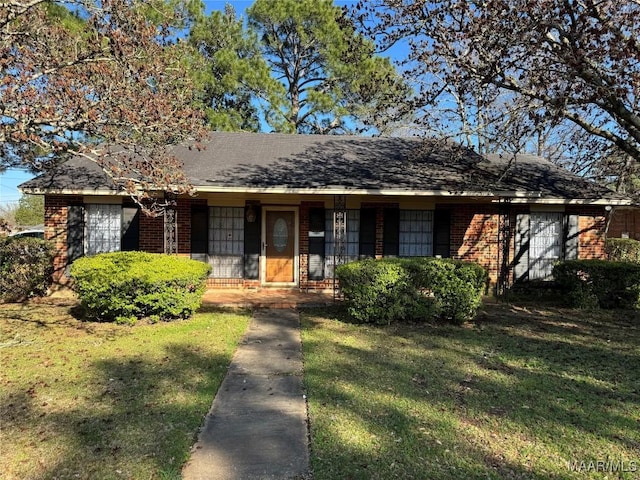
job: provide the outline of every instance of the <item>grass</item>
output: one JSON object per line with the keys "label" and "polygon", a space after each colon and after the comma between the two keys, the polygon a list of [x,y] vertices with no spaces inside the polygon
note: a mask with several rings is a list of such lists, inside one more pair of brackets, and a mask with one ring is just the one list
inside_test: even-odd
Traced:
{"label": "grass", "polygon": [[202,311],[189,320],[154,324],[141,324],[131,327],[79,321],[72,315],[75,302],[63,299],[55,304],[45,303],[10,304],[0,305],[0,446],[0,477],[4,479],[179,479],[181,466],[187,459],[199,427],[223,378],[238,341],[245,330],[249,319],[248,314]]}
{"label": "grass", "polygon": [[315,479],[489,479],[640,478],[640,315],[636,312],[585,312],[542,307],[498,304],[485,306],[476,323],[460,327],[437,325],[408,325],[376,327],[344,323],[338,310],[309,311],[303,314],[303,341],[306,385],[310,411],[312,446],[312,468]]}

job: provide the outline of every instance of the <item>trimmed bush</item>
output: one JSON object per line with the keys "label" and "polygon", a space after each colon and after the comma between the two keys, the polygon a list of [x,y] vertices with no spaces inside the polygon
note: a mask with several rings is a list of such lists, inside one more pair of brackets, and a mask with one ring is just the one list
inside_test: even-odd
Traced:
{"label": "trimmed bush", "polygon": [[336,273],[345,299],[348,312],[352,320],[361,323],[369,323],[386,324],[408,316],[408,305],[412,290],[409,283],[410,279],[408,273],[399,262],[364,260],[337,266]]}
{"label": "trimmed bush", "polygon": [[605,243],[605,251],[609,260],[614,261],[629,262],[640,263],[640,241],[632,239],[608,238]]}
{"label": "trimmed bush", "polygon": [[53,265],[53,247],[50,242],[41,239],[24,237],[16,238],[6,237],[0,239],[0,300],[6,302],[19,302],[31,297],[45,295],[52,283]]}
{"label": "trimmed bush", "polygon": [[204,263],[186,258],[168,255],[139,252],[112,252],[78,259],[73,264],[70,272],[83,309],[87,318],[100,321],[115,321],[119,323],[130,324],[141,318],[149,317],[166,320],[190,317],[200,305],[207,277],[210,272],[210,266]]}
{"label": "trimmed bush", "polygon": [[575,308],[596,308],[611,309],[615,308],[630,309],[640,309],[640,264],[628,262],[615,262],[603,260],[572,260],[558,263],[554,268],[553,274],[567,304]]}
{"label": "trimmed bush", "polygon": [[364,323],[387,324],[398,321],[414,321],[439,320],[460,324],[474,317],[486,286],[487,273],[483,268],[476,264],[446,259],[424,258],[365,260],[339,266],[336,271],[349,316],[355,321]]}
{"label": "trimmed bush", "polygon": [[413,283],[419,287],[421,292],[429,293],[429,297],[433,299],[435,310],[434,314],[437,319],[459,324],[474,317],[486,288],[488,277],[487,271],[478,264],[447,259],[420,258],[403,260],[405,267],[410,273]]}

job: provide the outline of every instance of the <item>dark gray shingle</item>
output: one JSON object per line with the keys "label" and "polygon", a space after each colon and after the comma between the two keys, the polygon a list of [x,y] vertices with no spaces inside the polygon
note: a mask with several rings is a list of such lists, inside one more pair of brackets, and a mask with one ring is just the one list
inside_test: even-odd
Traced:
{"label": "dark gray shingle", "polygon": [[[173,154],[183,161],[185,172],[194,186],[211,190],[224,187],[253,188],[319,189],[336,187],[357,190],[434,191],[467,193],[480,192],[514,192],[552,198],[571,199],[622,199],[622,197],[601,186],[573,174],[539,157],[524,155],[513,158],[496,155],[482,156],[459,146],[413,138],[295,135],[215,132],[200,148],[181,146],[174,148]],[[54,171],[22,184],[22,189],[59,190],[85,190],[108,189],[110,183],[93,163],[85,159],[73,158]]]}

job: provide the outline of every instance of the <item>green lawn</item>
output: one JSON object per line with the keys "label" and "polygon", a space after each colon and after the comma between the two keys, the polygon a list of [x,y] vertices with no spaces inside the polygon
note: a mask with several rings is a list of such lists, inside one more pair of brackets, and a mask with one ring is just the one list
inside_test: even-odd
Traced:
{"label": "green lawn", "polygon": [[[498,304],[485,306],[476,323],[462,327],[431,325],[375,327],[341,323],[339,312],[328,310],[303,313],[303,336],[306,386],[310,410],[312,442],[312,466],[315,479],[487,479],[640,478],[640,315],[636,312],[592,312]],[[583,471],[571,471],[569,461],[576,467],[583,467]],[[607,474],[604,469],[625,470]]]}
{"label": "green lawn", "polygon": [[240,313],[201,312],[189,320],[129,327],[79,321],[72,316],[74,301],[59,301],[57,305],[49,303],[36,303],[0,305],[0,479],[178,479],[182,463],[187,459],[198,429],[224,376],[237,343],[247,326],[249,315]]}

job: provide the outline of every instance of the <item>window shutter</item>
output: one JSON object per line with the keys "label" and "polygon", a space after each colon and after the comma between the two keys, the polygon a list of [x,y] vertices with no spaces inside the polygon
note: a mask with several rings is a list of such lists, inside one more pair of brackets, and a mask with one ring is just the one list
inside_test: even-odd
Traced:
{"label": "window shutter", "polygon": [[399,252],[399,216],[400,218],[399,209],[395,208],[388,208],[384,210],[383,246],[383,256],[387,257],[394,256],[398,256]]}
{"label": "window shutter", "polygon": [[134,251],[139,250],[139,209],[135,207],[123,207],[122,212],[122,227],[121,250],[124,251]]}
{"label": "window shutter", "polygon": [[[245,209],[244,222],[244,278],[254,280],[259,279],[259,264],[261,241],[261,208],[259,204],[252,204]],[[252,215],[247,215],[247,209],[252,208]],[[248,222],[247,217],[254,221]]]}
{"label": "window shutter", "polygon": [[450,258],[450,236],[451,214],[451,210],[434,210],[434,255],[444,258]]}
{"label": "window shutter", "polygon": [[326,214],[324,208],[311,208],[309,212],[309,255],[308,276],[309,280],[324,280],[325,249],[325,220]]}
{"label": "window shutter", "polygon": [[529,271],[529,255],[530,233],[530,214],[517,214],[516,219],[515,246],[514,269],[515,282],[528,280]]}
{"label": "window shutter", "polygon": [[67,263],[70,264],[78,258],[82,257],[84,254],[84,205],[69,205],[67,213]]}
{"label": "window shutter", "polygon": [[579,215],[567,215],[565,218],[565,254],[564,256],[566,260],[575,260],[579,258]]}
{"label": "window shutter", "polygon": [[360,223],[359,246],[359,256],[361,259],[366,258],[375,258],[376,228],[376,208],[363,208],[360,212]]}
{"label": "window shutter", "polygon": [[191,210],[191,258],[195,260],[206,262],[208,261],[207,255],[208,251],[208,207],[204,206],[193,206]]}

